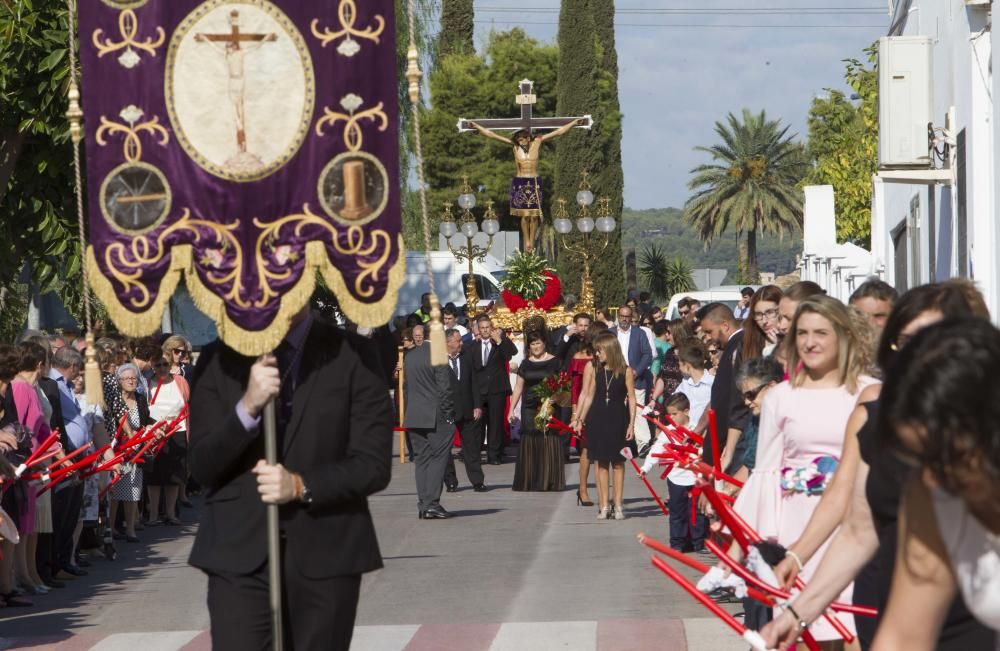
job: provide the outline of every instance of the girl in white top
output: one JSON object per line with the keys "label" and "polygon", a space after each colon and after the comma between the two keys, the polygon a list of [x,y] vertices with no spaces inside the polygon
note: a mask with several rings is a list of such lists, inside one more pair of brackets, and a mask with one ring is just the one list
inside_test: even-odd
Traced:
{"label": "girl in white top", "polygon": [[1000,382],[1000,332],[984,319],[949,320],[923,330],[900,352],[882,391],[879,433],[886,446],[917,469],[905,492],[899,520],[899,545],[889,602],[874,642],[873,651],[934,650],[940,628],[956,592],[960,590],[969,610],[981,623],[1000,632],[1000,493]]}

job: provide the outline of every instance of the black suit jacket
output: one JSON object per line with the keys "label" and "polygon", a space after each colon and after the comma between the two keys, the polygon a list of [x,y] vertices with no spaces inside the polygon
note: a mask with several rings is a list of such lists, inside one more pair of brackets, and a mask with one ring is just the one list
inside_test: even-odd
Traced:
{"label": "black suit jacket", "polygon": [[487,395],[510,395],[512,391],[507,369],[507,365],[511,358],[517,354],[517,346],[504,334],[499,344],[491,342],[491,349],[489,357],[485,365],[483,363],[483,341],[476,341],[466,347],[465,352],[471,357],[474,370],[478,379],[481,402],[485,403]]}
{"label": "black suit jacket", "polygon": [[71,451],[75,449],[66,433],[66,429],[61,407],[60,394],[58,385],[54,379],[40,376],[38,379],[39,388],[49,401],[52,407],[52,414],[49,425],[51,429],[60,431],[60,442],[65,450]]}
{"label": "black suit jacket", "polygon": [[[300,475],[314,497],[311,505],[294,502],[281,507],[280,522],[287,540],[286,553],[307,578],[323,578],[360,574],[383,566],[366,497],[386,487],[390,480],[393,409],[371,343],[318,320],[312,324],[301,359],[290,421],[284,432],[279,429],[280,463]],[[210,571],[246,574],[259,569],[266,560],[266,510],[258,494],[256,477],[249,471],[265,455],[262,428],[247,432],[234,409],[245,389],[253,360],[217,342],[201,352],[198,370],[199,379],[190,402],[191,437],[189,457],[191,473],[208,491],[190,561],[192,565]]]}
{"label": "black suit jacket", "polygon": [[461,378],[457,377],[451,367],[452,362],[449,357],[449,373],[455,417],[457,422],[462,422],[472,420],[474,415],[473,410],[481,405],[478,380],[469,355],[463,351],[457,356]]}
{"label": "black suit jacket", "polygon": [[[729,340],[724,348],[712,387],[710,404],[716,415],[717,432],[720,446],[724,448],[729,427],[742,429],[745,424],[746,407],[742,399],[742,395],[735,383],[735,376],[742,362],[743,331],[739,331]],[[710,466],[713,458],[711,437],[707,435],[703,449],[703,458]]]}

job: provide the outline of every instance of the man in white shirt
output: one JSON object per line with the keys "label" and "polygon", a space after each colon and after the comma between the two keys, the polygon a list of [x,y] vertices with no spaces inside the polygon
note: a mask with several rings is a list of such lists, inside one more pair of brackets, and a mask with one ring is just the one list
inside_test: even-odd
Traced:
{"label": "man in white shirt", "polygon": [[456,330],[464,341],[469,333],[468,329],[458,323],[458,309],[451,303],[449,303],[442,308],[442,320],[445,330],[453,329]]}
{"label": "man in white shirt", "polygon": [[752,298],[755,292],[752,288],[748,286],[741,289],[741,298],[733,310],[735,319],[741,322],[750,316],[749,305]]}

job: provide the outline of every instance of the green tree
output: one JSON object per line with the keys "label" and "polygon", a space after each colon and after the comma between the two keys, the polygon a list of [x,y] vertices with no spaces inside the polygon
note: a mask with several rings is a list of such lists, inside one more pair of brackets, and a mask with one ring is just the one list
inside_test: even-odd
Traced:
{"label": "green tree", "polygon": [[804,148],[787,135],[788,129],[777,120],[768,120],[764,110],[757,115],[744,108],[741,120],[730,112],[726,123],[716,122],[715,130],[722,142],[709,147],[702,146],[695,149],[710,154],[714,162],[700,165],[692,170],[693,177],[687,185],[696,192],[685,204],[686,219],[697,228],[706,247],[732,226],[739,237],[745,234],[745,243],[740,246],[740,270],[746,270],[739,282],[756,282],[758,278],[757,237],[759,233],[782,233],[802,227],[802,191],[797,186],[805,174],[807,161]]}
{"label": "green tree", "polygon": [[[459,118],[511,117],[517,109],[514,103],[518,81],[526,77],[535,81],[536,100],[535,111],[542,115],[552,114],[555,109],[556,76],[558,56],[555,46],[541,44],[516,27],[510,32],[491,32],[484,54],[449,54],[441,56],[430,76],[431,107],[424,112],[423,122],[425,173],[429,191],[429,206],[435,226],[433,236],[436,243],[436,225],[445,203],[455,207],[463,176],[467,176],[477,195],[477,207],[474,212],[480,217],[487,200],[494,200],[494,208],[504,230],[518,230],[518,221],[509,216],[509,190],[515,167],[511,149],[471,133],[458,133],[455,126]],[[554,162],[543,154],[540,164],[542,178],[551,178]]]}
{"label": "green tree", "polygon": [[[591,189],[596,197],[609,197],[611,214],[620,224],[623,207],[623,173],[621,165],[621,129],[622,117],[618,96],[618,73],[614,34],[614,4],[612,0],[565,0],[561,7],[559,26],[559,64],[557,113],[562,116],[592,114],[595,126],[589,131],[575,129],[558,140],[553,196],[561,196],[572,202],[578,189],[581,171],[588,171]],[[624,299],[625,283],[620,228],[610,235],[608,247],[599,257],[591,269],[597,305],[614,304]],[[558,268],[569,288],[574,289],[582,273],[582,263],[577,256],[563,253],[558,259]]]}
{"label": "green tree", "polygon": [[833,186],[837,210],[837,237],[839,241],[850,241],[865,247],[870,246],[872,177],[877,171],[878,121],[878,92],[875,46],[867,49],[869,68],[857,59],[846,59],[845,79],[860,100],[856,107],[840,91],[829,91],[827,97],[814,99],[809,113],[809,152],[815,163],[805,181],[810,184],[828,184]]}
{"label": "green tree", "polygon": [[691,291],[695,288],[692,267],[687,259],[679,256],[672,258],[667,255],[666,247],[659,243],[654,242],[646,244],[639,256],[639,275],[645,284],[646,288],[653,296],[656,301],[667,302],[675,293]]}
{"label": "green tree", "polygon": [[441,7],[441,26],[438,44],[438,56],[460,53],[465,54],[474,54],[474,5],[473,0],[443,0]]}

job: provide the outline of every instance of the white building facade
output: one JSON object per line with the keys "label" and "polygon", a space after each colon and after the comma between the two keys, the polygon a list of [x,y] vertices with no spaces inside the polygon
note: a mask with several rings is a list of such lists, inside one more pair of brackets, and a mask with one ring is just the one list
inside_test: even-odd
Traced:
{"label": "white building facade", "polygon": [[[993,53],[990,28],[992,4],[991,0],[896,0],[888,37],[925,37],[929,43],[929,78],[914,86],[912,97],[919,98],[929,86],[930,115],[936,137],[931,166],[883,163],[874,181],[872,212],[872,271],[901,291],[925,283],[957,277],[972,278],[984,295],[994,317],[1000,315],[1000,269],[996,253],[1000,244],[1000,209],[994,193],[1000,178],[993,154],[1000,148],[1000,130],[993,128],[1000,116],[992,98],[999,94],[992,74],[993,64],[1000,62],[1000,53]],[[881,70],[880,95],[887,98],[896,84],[905,82],[909,72],[895,67],[900,59],[894,59],[892,70]],[[897,120],[913,119],[909,110],[898,110],[911,96],[907,89],[891,113],[882,108],[880,132],[886,132],[888,115]],[[926,126],[915,123],[912,132],[917,143]],[[883,39],[880,66],[888,59],[887,45]],[[885,161],[889,158],[884,150],[879,157]],[[915,65],[920,66],[920,57],[914,57]]]}

